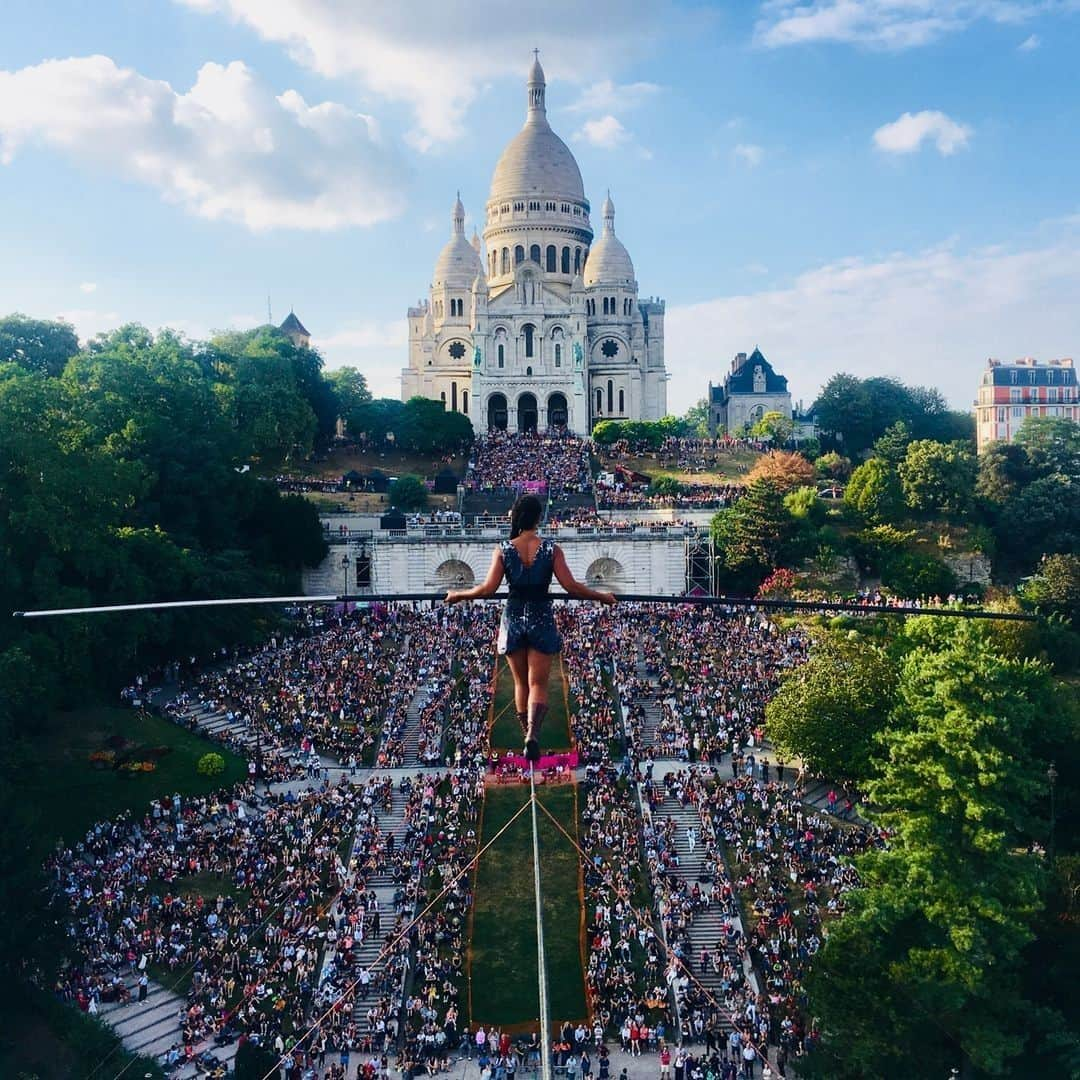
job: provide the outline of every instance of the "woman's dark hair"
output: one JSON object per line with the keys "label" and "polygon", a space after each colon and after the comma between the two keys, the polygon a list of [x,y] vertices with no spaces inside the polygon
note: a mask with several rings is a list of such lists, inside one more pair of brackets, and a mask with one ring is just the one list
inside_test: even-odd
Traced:
{"label": "woman's dark hair", "polygon": [[536,528],[539,523],[543,513],[543,507],[540,501],[535,495],[526,494],[519,497],[514,504],[511,511],[511,525],[510,540],[514,539],[524,531]]}

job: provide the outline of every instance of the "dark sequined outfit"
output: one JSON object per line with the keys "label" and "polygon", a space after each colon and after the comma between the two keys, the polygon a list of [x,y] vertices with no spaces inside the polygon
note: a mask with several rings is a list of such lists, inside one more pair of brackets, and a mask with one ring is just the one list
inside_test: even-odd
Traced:
{"label": "dark sequined outfit", "polygon": [[509,596],[504,605],[498,637],[498,652],[505,655],[527,647],[543,653],[555,654],[561,651],[562,641],[554,621],[551,598],[548,593],[554,569],[555,545],[552,540],[543,539],[533,562],[526,567],[513,543],[504,540],[500,545],[506,578],[509,586]]}

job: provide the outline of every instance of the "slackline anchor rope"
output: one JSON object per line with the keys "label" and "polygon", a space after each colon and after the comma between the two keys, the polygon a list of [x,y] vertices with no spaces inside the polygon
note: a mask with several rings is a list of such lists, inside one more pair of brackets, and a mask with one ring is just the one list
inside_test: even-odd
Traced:
{"label": "slackline anchor rope", "polygon": [[537,933],[539,1005],[540,1009],[540,1050],[541,1054],[540,1071],[542,1080],[551,1080],[550,1014],[547,989],[547,980],[543,931],[543,910],[539,850],[537,806],[534,765],[530,762],[530,797],[531,809],[534,881]]}

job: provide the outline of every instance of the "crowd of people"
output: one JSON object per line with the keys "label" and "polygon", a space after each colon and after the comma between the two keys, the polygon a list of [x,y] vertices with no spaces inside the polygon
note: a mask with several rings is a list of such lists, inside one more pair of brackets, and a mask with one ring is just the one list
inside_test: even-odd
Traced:
{"label": "crowd of people", "polygon": [[588,442],[569,434],[552,432],[542,435],[491,431],[476,440],[468,465],[465,481],[466,488],[477,490],[507,490],[520,488],[526,484],[546,484],[550,495],[590,491],[592,483]]}
{"label": "crowd of people", "polygon": [[678,492],[653,492],[648,485],[632,485],[617,481],[613,484],[597,482],[596,487],[598,507],[604,510],[719,510],[733,505],[745,492],[745,486],[737,483],[709,484],[681,484]]}
{"label": "crowd of people", "polygon": [[[49,873],[70,907],[72,960],[56,990],[88,1010],[128,992],[131,971],[145,971],[188,995],[175,1060],[186,1060],[208,1044],[241,1036],[266,1042],[300,1067],[349,1074],[350,1060],[374,1080],[400,1047],[399,1067],[409,1076],[442,1072],[466,1049],[481,1051],[495,1074],[527,1064],[536,1047],[470,1025],[466,970],[468,912],[487,768],[497,604],[423,608],[405,604],[339,614],[251,653],[187,674],[167,712],[194,726],[203,707],[240,722],[278,763],[262,778],[293,779],[296,761],[330,756],[344,766],[338,781],[303,793],[258,798],[252,781],[212,798],[160,800],[142,817],[100,823],[77,845],[50,858]],[[585,1077],[583,1054],[606,1076],[612,1048],[668,1055],[661,1067],[688,1080],[754,1072],[770,1056],[779,1074],[818,1037],[805,1013],[802,985],[807,967],[856,879],[849,858],[884,839],[870,828],[806,809],[792,776],[756,753],[764,738],[764,708],[783,670],[804,660],[807,641],[751,612],[623,603],[613,608],[557,605],[574,741],[582,765],[580,830],[589,1021],[560,1032],[557,1053]],[[571,484],[589,460],[580,440],[495,436],[482,481],[496,487],[501,467],[521,478],[520,454],[535,454]],[[696,809],[708,878],[693,882],[679,873],[678,836],[660,809],[667,799]],[[710,906],[725,917],[718,941],[696,950],[691,941],[695,916]],[[377,770],[403,765],[413,745],[423,773],[392,782]],[[383,954],[377,967],[361,966],[358,948],[374,934]],[[707,970],[719,979],[720,993],[706,993],[693,975]],[[662,759],[682,766],[655,781],[652,762]],[[403,823],[392,833],[379,820],[399,806]],[[392,889],[392,901],[382,900],[373,879]],[[207,875],[221,890],[209,897]]]}
{"label": "crowd of people", "polygon": [[102,1003],[129,999],[128,980],[134,977],[143,988],[151,977],[184,997],[180,1040],[165,1054],[168,1065],[192,1059],[204,1044],[224,1045],[242,1035],[268,1043],[293,1035],[317,979],[316,963],[329,929],[324,907],[345,876],[341,850],[350,835],[362,790],[344,782],[299,796],[257,798],[250,783],[227,792],[187,799],[177,796],[154,801],[142,816],[130,814],[95,824],[74,847],[58,849],[45,864],[53,885],[68,907],[69,961],[56,989],[59,996],[76,1000],[85,1011],[97,1014]]}

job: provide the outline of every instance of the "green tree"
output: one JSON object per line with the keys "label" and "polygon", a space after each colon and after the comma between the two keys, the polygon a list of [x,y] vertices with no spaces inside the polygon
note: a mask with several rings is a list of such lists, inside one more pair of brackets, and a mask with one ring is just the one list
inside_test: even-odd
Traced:
{"label": "green tree", "polygon": [[1043,554],[1080,551],[1080,480],[1059,474],[1042,477],[1029,483],[1004,505],[998,519],[997,537],[999,550],[1019,568],[1033,567]]}
{"label": "green tree", "polygon": [[1040,562],[1036,575],[1026,583],[1023,592],[1025,599],[1043,611],[1056,613],[1071,619],[1075,628],[1080,629],[1080,555],[1070,552],[1044,556]]}
{"label": "green tree", "polygon": [[900,597],[910,599],[933,596],[944,597],[958,590],[959,584],[955,575],[941,560],[919,552],[901,552],[887,554],[881,561],[881,581],[883,586]]}
{"label": "green tree", "polygon": [[0,363],[12,362],[28,370],[51,376],[61,375],[68,360],[79,352],[79,343],[73,327],[67,322],[60,320],[42,320],[15,313],[0,319]]}
{"label": "green tree", "polygon": [[974,494],[977,467],[974,455],[962,444],[937,442],[930,440],[916,440],[908,445],[904,459],[896,466],[907,505],[915,510],[925,512],[942,512],[961,516],[970,508]]}
{"label": "green tree", "polygon": [[953,1065],[999,1076],[1022,1056],[1032,1009],[1021,993],[1020,961],[1040,906],[1038,861],[1025,850],[1032,825],[1031,807],[1044,798],[1046,762],[1036,756],[1048,710],[1054,714],[1054,688],[1046,670],[1035,663],[1002,659],[981,629],[966,623],[943,632],[915,627],[915,640],[926,636],[903,659],[890,726],[880,736],[881,770],[866,784],[870,818],[889,833],[889,843],[856,859],[862,887],[847,894],[846,913],[834,926],[808,980],[812,1008],[826,1034],[824,1072],[837,1078],[947,1075]]}
{"label": "green tree", "polygon": [[1000,507],[1015,495],[1019,489],[1037,477],[1037,471],[1032,464],[1025,448],[1020,444],[996,441],[990,444],[979,456],[976,494],[987,502]]}
{"label": "green tree", "polygon": [[416,476],[406,475],[395,480],[391,485],[389,491],[390,504],[400,509],[411,510],[419,510],[425,508],[428,504],[428,492],[423,480]]}
{"label": "green tree", "polygon": [[815,472],[820,478],[837,481],[843,481],[850,477],[852,470],[852,461],[835,451],[829,451],[817,458],[814,464]]}
{"label": "green tree", "polygon": [[751,428],[751,435],[756,438],[771,439],[774,444],[780,446],[786,444],[792,437],[794,430],[794,424],[791,418],[778,411],[768,411]]}
{"label": "green tree", "polygon": [[1080,479],[1080,423],[1061,417],[1027,417],[1015,439],[1017,445],[1023,447],[1034,469],[1041,475],[1057,474]]}
{"label": "green tree", "polygon": [[370,414],[364,410],[373,400],[364,375],[358,369],[351,367],[343,367],[329,372],[326,377],[336,396],[338,414],[342,419],[349,433],[355,437],[363,430],[362,424]]}
{"label": "green tree", "polygon": [[681,421],[687,435],[691,437],[702,438],[709,438],[709,406],[706,398],[702,398],[687,410]]}
{"label": "green tree", "polygon": [[785,545],[793,534],[793,520],[785,509],[781,492],[766,480],[752,481],[744,495],[733,507],[718,512],[713,518],[712,530],[721,564],[728,573],[728,580],[743,587],[755,589],[770,571],[778,564]]}
{"label": "green tree", "polygon": [[908,446],[912,440],[911,430],[908,424],[900,420],[888,427],[882,436],[874,443],[873,456],[882,459],[895,469],[904,460]]}
{"label": "green tree", "polygon": [[860,784],[872,776],[876,735],[884,728],[888,711],[892,707],[897,677],[895,664],[884,650],[860,638],[852,639],[829,633],[815,638],[806,663],[787,671],[775,696],[766,707],[767,732],[783,753],[802,757],[812,769],[838,781]]}
{"label": "green tree", "polygon": [[397,444],[404,449],[420,453],[443,453],[462,449],[472,442],[473,432],[471,421],[461,413],[447,410],[441,402],[417,396],[406,402],[401,415],[400,430],[397,434]]}
{"label": "green tree", "polygon": [[885,460],[872,457],[853,471],[844,493],[844,502],[858,511],[869,521],[875,523],[893,523],[901,516],[903,508],[903,493],[898,476]]}
{"label": "green tree", "polygon": [[356,409],[350,422],[353,426],[350,431],[354,438],[365,438],[371,444],[378,445],[387,440],[391,434],[396,440],[403,427],[405,410],[405,404],[397,399],[378,398],[360,405]]}
{"label": "green tree", "polygon": [[827,510],[825,505],[819,497],[815,488],[811,486],[796,488],[784,496],[784,505],[793,518],[816,527],[824,523],[827,516]]}

